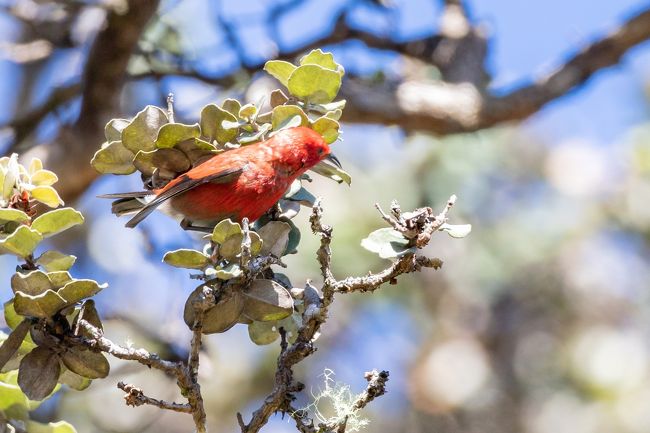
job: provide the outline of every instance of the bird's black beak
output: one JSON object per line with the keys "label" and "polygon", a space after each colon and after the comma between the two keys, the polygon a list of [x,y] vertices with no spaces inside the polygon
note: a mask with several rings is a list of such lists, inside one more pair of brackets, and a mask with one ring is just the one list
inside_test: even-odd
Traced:
{"label": "bird's black beak", "polygon": [[342,168],[342,166],[338,158],[333,154],[329,154],[325,159],[331,162],[339,168],[343,169]]}

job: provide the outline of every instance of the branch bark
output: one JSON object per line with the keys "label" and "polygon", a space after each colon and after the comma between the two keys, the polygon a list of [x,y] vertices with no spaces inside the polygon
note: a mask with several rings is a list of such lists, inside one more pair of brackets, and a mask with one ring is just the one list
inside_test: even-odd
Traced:
{"label": "branch bark", "polygon": [[369,85],[360,80],[350,80],[342,87],[341,96],[348,100],[342,121],[354,122],[392,124],[398,125],[407,130],[421,130],[441,135],[475,131],[506,122],[522,120],[537,112],[548,103],[563,96],[584,83],[598,71],[617,64],[627,51],[650,38],[650,8],[630,18],[615,31],[586,46],[553,71],[537,79],[533,83],[519,88],[503,96],[497,96],[485,92],[478,87],[469,83],[452,83],[441,81],[409,80],[401,83],[388,83],[383,86]]}
{"label": "branch bark", "polygon": [[57,189],[65,200],[73,200],[80,196],[98,175],[88,163],[101,142],[104,124],[117,113],[119,96],[126,76],[126,69],[132,54],[147,23],[157,10],[159,0],[142,1],[131,0],[125,13],[115,10],[109,10],[105,25],[92,44],[84,69],[82,83],[82,104],[80,116],[73,125],[62,127],[59,135],[53,142],[41,144],[30,150],[25,157],[38,156],[52,170],[58,173],[74,173],[74,176],[61,176],[57,185]]}

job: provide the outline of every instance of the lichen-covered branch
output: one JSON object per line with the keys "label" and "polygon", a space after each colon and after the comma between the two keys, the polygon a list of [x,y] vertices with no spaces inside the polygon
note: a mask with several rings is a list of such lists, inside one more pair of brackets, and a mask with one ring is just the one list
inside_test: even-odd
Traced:
{"label": "lichen-covered branch", "polygon": [[[335,293],[363,292],[372,291],[386,283],[393,283],[398,276],[405,273],[417,271],[424,267],[438,268],[443,264],[440,260],[420,256],[414,253],[407,253],[381,272],[363,277],[351,277],[338,281],[333,275],[331,268],[331,252],[332,228],[322,223],[323,210],[319,198],[313,206],[310,220],[312,231],[320,237],[320,246],[316,253],[323,277],[322,296],[309,282],[302,293],[304,308],[302,323],[296,341],[287,347],[283,343],[281,352],[278,357],[273,390],[265,399],[261,407],[253,413],[250,421],[245,423],[240,413],[238,419],[242,433],[256,433],[267,423],[271,415],[276,412],[288,413],[296,422],[296,428],[302,433],[327,432],[344,432],[346,427],[344,420],[335,425],[321,425],[317,428],[304,411],[292,407],[293,393],[302,390],[303,384],[294,381],[292,367],[315,352],[314,342],[322,326],[328,318],[328,308],[334,300]],[[432,232],[438,230],[446,221],[446,217],[456,198],[452,196],[440,214],[434,215],[429,208],[408,213],[402,213],[397,204],[392,205],[395,221],[382,212],[385,219],[403,227],[406,233],[410,233],[414,240],[427,232],[426,241],[417,247],[426,246]],[[353,404],[354,410],[360,410],[376,397],[384,394],[388,371],[366,373],[369,383],[367,388]]]}

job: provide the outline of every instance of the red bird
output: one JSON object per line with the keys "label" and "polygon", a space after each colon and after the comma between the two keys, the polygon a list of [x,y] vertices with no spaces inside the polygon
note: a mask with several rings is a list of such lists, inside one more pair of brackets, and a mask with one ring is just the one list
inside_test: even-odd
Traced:
{"label": "red bird", "polygon": [[285,193],[293,181],[326,157],[340,167],[338,160],[330,152],[329,146],[317,132],[305,126],[281,130],[268,140],[218,154],[171,181],[161,189],[141,192],[110,194],[99,197],[118,198],[113,204],[113,213],[120,215],[138,212],[126,223],[126,227],[134,227],[158,207],[173,216],[182,217],[182,225],[186,228],[199,228],[196,223],[209,225],[227,218],[239,221],[246,217],[251,222],[256,220],[269,210]]}

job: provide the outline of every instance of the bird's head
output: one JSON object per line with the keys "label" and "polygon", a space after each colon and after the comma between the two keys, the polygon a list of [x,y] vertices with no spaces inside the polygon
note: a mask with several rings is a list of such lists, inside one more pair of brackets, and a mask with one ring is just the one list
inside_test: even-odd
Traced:
{"label": "bird's head", "polygon": [[274,148],[278,157],[279,162],[285,166],[293,173],[303,173],[321,161],[325,159],[329,160],[340,167],[340,163],[336,157],[332,155],[329,146],[318,132],[306,127],[296,127],[282,130],[273,137],[274,141]]}

